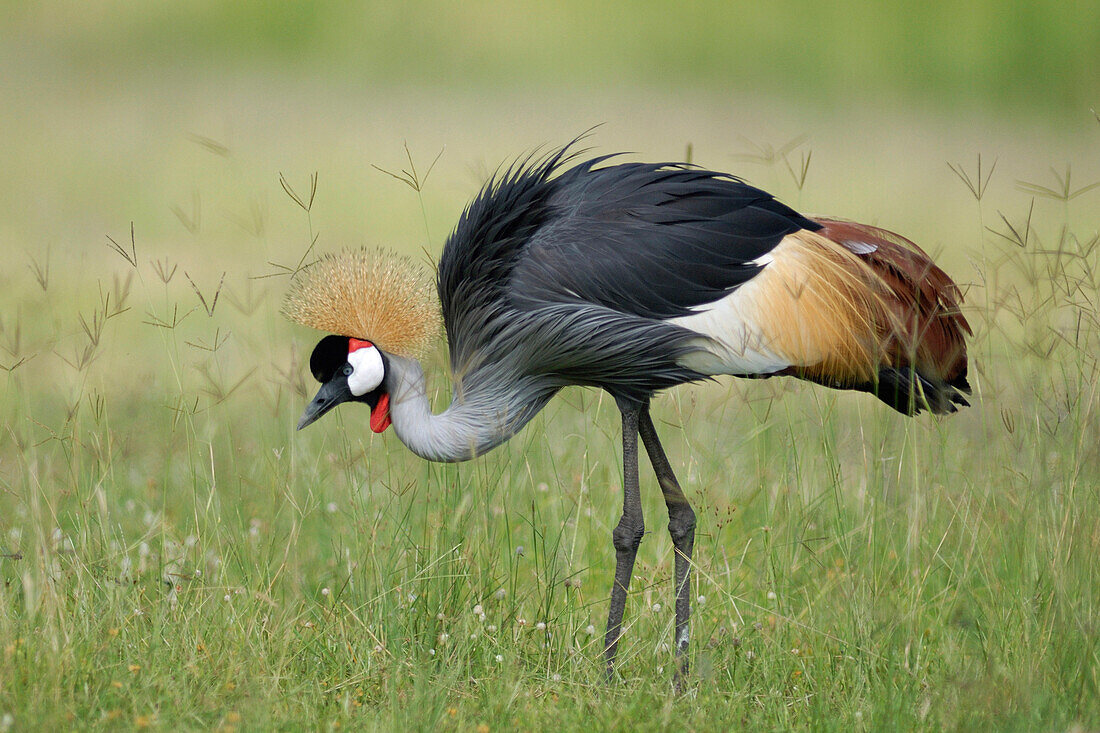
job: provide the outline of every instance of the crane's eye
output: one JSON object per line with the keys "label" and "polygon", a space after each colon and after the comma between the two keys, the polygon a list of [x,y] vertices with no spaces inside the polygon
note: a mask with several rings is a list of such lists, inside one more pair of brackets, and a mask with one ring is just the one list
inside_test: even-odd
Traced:
{"label": "crane's eye", "polygon": [[355,368],[349,363],[342,366],[342,374],[345,376],[351,376]]}

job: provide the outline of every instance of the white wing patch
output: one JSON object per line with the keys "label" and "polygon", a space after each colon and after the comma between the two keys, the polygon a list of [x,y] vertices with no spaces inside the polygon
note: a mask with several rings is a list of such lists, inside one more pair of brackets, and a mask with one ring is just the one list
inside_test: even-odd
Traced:
{"label": "white wing patch", "polygon": [[[837,337],[836,330],[814,320],[829,317],[817,311],[830,304],[823,299],[822,292],[831,293],[833,288],[824,279],[835,274],[815,272],[823,260],[810,247],[817,235],[806,233],[809,244],[796,235],[787,236],[770,252],[754,261],[758,264],[770,264],[753,278],[722,298],[693,308],[693,314],[672,318],[669,322],[700,334],[698,349],[680,358],[679,364],[704,374],[767,375],[795,366],[802,367],[820,363],[827,359]],[[874,252],[875,246],[861,242],[845,242],[844,247],[855,254]]]}
{"label": "white wing patch", "polygon": [[766,374],[776,372],[791,366],[790,362],[772,351],[754,315],[757,310],[756,295],[762,273],[723,298],[694,308],[695,314],[671,318],[669,322],[700,334],[699,350],[679,358],[681,365],[706,375],[729,374]]}

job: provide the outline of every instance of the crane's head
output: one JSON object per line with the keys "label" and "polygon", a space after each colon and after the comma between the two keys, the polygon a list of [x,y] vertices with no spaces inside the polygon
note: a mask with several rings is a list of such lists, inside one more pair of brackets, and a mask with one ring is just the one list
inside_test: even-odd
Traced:
{"label": "crane's head", "polygon": [[370,428],[377,433],[382,433],[391,423],[389,413],[389,395],[383,386],[386,369],[386,359],[382,351],[369,341],[340,336],[326,336],[315,347],[310,359],[310,369],[314,376],[322,385],[315,397],[307,406],[297,426],[299,430],[311,424],[340,403],[352,401],[366,403],[371,409]]}
{"label": "crane's head", "polygon": [[388,367],[387,356],[417,359],[427,354],[441,331],[441,316],[431,279],[423,269],[410,259],[382,249],[358,249],[326,254],[294,275],[281,310],[290,320],[332,334],[357,334],[370,337],[370,341],[344,336],[328,335],[318,343],[310,358],[310,370],[322,386],[298,423],[298,429],[306,427],[338,404],[350,401],[367,403],[371,409],[371,429],[381,433],[389,424],[389,395],[383,386]]}

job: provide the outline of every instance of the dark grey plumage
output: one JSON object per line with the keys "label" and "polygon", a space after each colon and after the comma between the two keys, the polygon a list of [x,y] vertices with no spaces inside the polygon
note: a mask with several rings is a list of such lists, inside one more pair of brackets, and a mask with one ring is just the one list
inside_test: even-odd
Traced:
{"label": "dark grey plumage", "polygon": [[721,298],[762,270],[753,260],[771,251],[787,233],[821,227],[771,197],[731,176],[677,164],[628,164],[599,168],[610,156],[597,157],[554,176],[569,157],[564,149],[534,164],[524,161],[489,183],[464,213],[444,249],[439,266],[438,285],[451,353],[452,368],[462,392],[502,383],[482,376],[487,361],[512,363],[515,374],[542,374],[555,386],[575,384],[600,387],[620,398],[642,403],[655,391],[705,377],[677,363],[699,335],[660,320],[690,313],[691,308]]}

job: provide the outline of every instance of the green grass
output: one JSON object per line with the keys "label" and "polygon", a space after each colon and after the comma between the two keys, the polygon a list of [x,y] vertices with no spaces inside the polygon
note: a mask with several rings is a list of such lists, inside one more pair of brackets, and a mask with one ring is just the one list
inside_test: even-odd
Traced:
{"label": "green grass", "polygon": [[[285,278],[249,279],[278,269],[249,258],[247,245],[217,263],[186,249],[160,251],[118,230],[90,265],[31,248],[25,268],[6,274],[0,323],[3,433],[0,446],[0,727],[55,727],[488,729],[958,729],[1057,730],[1100,727],[1100,599],[1095,564],[1100,547],[1100,364],[1100,293],[1094,216],[1087,197],[1030,189],[1038,204],[1009,212],[956,180],[954,195],[973,218],[947,262],[968,290],[975,406],[947,419],[903,419],[869,398],[780,380],[683,387],[658,400],[654,417],[699,518],[692,594],[695,604],[689,692],[672,694],[672,551],[658,489],[642,463],[647,528],[628,603],[619,683],[603,682],[600,646],[613,565],[610,532],[621,508],[618,421],[613,402],[592,390],[569,390],[507,447],[458,467],[426,464],[407,453],[392,434],[371,437],[362,411],[346,406],[300,435],[292,427],[312,388],[303,364],[315,335],[281,322],[275,314]],[[317,223],[279,194],[258,217],[281,215],[299,235],[274,261],[291,262],[304,250]],[[417,196],[390,181],[394,198],[412,197],[409,232],[422,226]],[[779,162],[772,163],[791,200],[801,195]]]}

